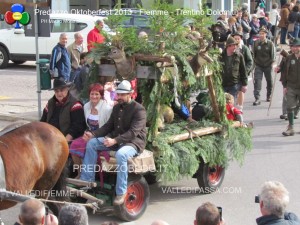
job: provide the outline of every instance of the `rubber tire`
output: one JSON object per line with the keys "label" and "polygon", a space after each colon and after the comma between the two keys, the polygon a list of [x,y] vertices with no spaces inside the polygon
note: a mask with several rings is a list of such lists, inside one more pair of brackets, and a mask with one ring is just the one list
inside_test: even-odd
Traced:
{"label": "rubber tire", "polygon": [[19,65],[25,63],[27,61],[17,60],[15,61],[13,61],[13,63]]}
{"label": "rubber tire", "polygon": [[4,55],[3,56],[3,61],[1,65],[0,63],[0,69],[3,69],[7,67],[8,65],[9,59],[8,54],[4,47],[0,46],[0,54]]}
{"label": "rubber tire", "polygon": [[[201,190],[201,193],[206,194],[212,193],[213,192],[217,190],[221,185],[224,179],[225,175],[225,168],[219,166],[215,167],[209,167],[208,163],[201,162],[199,166],[199,168],[195,175],[196,180],[197,178],[198,185]],[[215,173],[213,170],[214,168],[216,171]]]}
{"label": "rubber tire", "polygon": [[[115,209],[116,216],[123,220],[128,221],[132,221],[136,220],[142,216],[146,209],[148,205],[150,196],[149,186],[144,177],[141,176],[140,179],[128,182],[127,193],[124,203],[118,206],[114,206],[114,211]],[[137,191],[138,189],[144,193],[139,192],[141,198],[135,199],[133,203],[137,203],[141,204],[140,206],[136,206],[131,209],[127,207],[130,201],[129,199],[128,192],[132,188]],[[138,201],[142,201],[143,202],[138,202]],[[132,200],[131,203],[132,205]],[[125,204],[128,203],[127,205]]]}

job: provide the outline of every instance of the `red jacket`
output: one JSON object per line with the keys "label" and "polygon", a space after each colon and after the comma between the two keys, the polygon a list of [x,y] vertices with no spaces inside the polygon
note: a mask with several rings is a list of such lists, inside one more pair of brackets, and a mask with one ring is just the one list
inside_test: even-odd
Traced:
{"label": "red jacket", "polygon": [[94,29],[89,32],[87,36],[87,42],[88,46],[87,46],[89,53],[94,47],[93,43],[103,43],[105,40],[105,38],[99,31],[95,26]]}
{"label": "red jacket", "polygon": [[226,115],[228,120],[236,120],[236,115],[242,114],[242,112],[238,109],[233,106],[233,104],[227,103],[226,106],[226,112],[227,110]]}

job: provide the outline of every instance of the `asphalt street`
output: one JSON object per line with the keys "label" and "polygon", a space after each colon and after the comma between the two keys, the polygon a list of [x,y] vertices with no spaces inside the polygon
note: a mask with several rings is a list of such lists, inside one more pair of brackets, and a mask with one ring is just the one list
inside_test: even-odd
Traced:
{"label": "asphalt street", "polygon": [[[300,166],[299,162],[300,156],[300,119],[295,120],[295,136],[285,138],[281,133],[287,128],[287,121],[278,118],[281,113],[282,87],[279,81],[279,75],[277,75],[272,103],[269,114],[268,109],[269,103],[265,101],[266,92],[265,87],[267,82],[263,81],[262,102],[261,106],[253,106],[253,83],[250,79],[244,106],[244,118],[246,122],[253,121],[255,126],[253,130],[253,150],[247,154],[243,164],[232,161],[227,169],[224,181],[221,187],[217,192],[206,195],[198,193],[197,181],[191,178],[185,178],[177,182],[151,185],[150,190],[151,195],[148,207],[144,215],[135,222],[123,222],[112,216],[90,214],[90,225],[98,225],[105,221],[116,221],[121,224],[144,225],[149,224],[156,219],[162,219],[173,225],[193,224],[196,208],[205,202],[210,201],[223,208],[223,216],[228,225],[248,225],[255,224],[255,219],[260,216],[259,204],[254,203],[254,196],[258,194],[263,182],[269,180],[277,180],[282,182],[290,192],[290,202],[287,209],[300,215],[300,194],[299,190],[300,182]],[[34,69],[34,64],[18,66],[11,64],[8,69],[0,70],[0,128],[9,123],[7,119],[12,117],[17,118],[28,117],[37,118],[37,108],[36,75]],[[0,216],[6,225],[12,224],[17,218],[18,208],[0,212]],[[46,91],[42,91],[42,106],[53,93]]]}

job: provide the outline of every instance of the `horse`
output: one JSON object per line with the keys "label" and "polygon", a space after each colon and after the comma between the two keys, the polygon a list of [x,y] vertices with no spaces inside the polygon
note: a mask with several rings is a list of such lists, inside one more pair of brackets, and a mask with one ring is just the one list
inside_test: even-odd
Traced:
{"label": "horse", "polygon": [[[61,190],[63,182],[59,182],[65,177],[62,176],[68,156],[69,152],[68,144],[63,134],[56,128],[44,122],[33,122],[29,123],[17,125],[18,129],[10,125],[0,132],[0,163],[2,157],[3,167],[0,166],[0,175],[5,174],[4,184],[1,188],[1,178],[0,181],[0,189],[3,188],[7,191],[19,194],[26,195],[33,193],[39,193],[36,197],[47,198],[50,190],[56,186],[57,190]],[[17,203],[8,199],[0,201],[0,210],[7,209],[17,204]]]}

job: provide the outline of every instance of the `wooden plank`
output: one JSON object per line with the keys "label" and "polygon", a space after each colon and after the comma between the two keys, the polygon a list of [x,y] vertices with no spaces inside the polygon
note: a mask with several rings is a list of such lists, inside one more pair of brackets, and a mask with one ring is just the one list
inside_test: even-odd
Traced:
{"label": "wooden plank", "polygon": [[100,199],[97,198],[81,190],[80,190],[67,186],[67,190],[71,192],[71,193],[77,195],[75,196],[79,197],[89,200],[93,202],[95,202],[99,205],[103,205],[105,202],[104,200]]}
{"label": "wooden plank", "polygon": [[145,66],[137,65],[136,71],[137,77],[137,78],[148,79],[157,79],[159,78],[161,74],[159,70],[156,67],[152,66]]}
{"label": "wooden plank", "polygon": [[222,121],[221,120],[220,113],[217,101],[215,92],[212,79],[211,76],[206,76],[207,81],[208,85],[209,93],[212,105],[213,111],[215,117],[215,121],[218,122]]}
{"label": "wooden plank", "polygon": [[158,56],[154,55],[136,54],[134,54],[135,60],[137,61],[141,60],[139,61],[147,61],[162,62],[167,62],[171,63],[171,58],[167,56],[165,57]]}
{"label": "wooden plank", "polygon": [[[195,130],[191,130],[191,133],[187,132],[182,134],[174,135],[170,137],[169,136],[168,143],[174,143],[190,139],[192,137],[199,137],[215,133],[221,132],[222,130],[222,128],[218,127],[203,127],[205,128],[200,128]],[[231,125],[234,127],[240,127],[240,122],[238,121],[233,121],[235,122]]]}
{"label": "wooden plank", "polygon": [[97,183],[95,182],[90,182],[77,179],[70,178],[66,178],[66,182],[77,186],[88,187],[97,187]]}
{"label": "wooden plank", "polygon": [[116,76],[116,68],[114,64],[99,64],[99,76]]}

